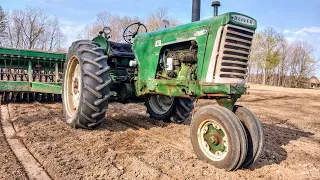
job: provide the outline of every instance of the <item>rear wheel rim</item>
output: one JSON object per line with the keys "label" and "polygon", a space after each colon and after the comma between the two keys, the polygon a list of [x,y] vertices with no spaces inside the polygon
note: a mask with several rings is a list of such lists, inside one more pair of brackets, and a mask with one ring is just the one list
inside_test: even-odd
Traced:
{"label": "rear wheel rim", "polygon": [[80,65],[78,59],[74,56],[73,56],[69,59],[66,71],[65,80],[64,82],[65,86],[65,91],[64,96],[66,108],[66,111],[69,117],[73,117],[76,113],[79,106],[80,101],[81,89],[81,74]]}
{"label": "rear wheel rim", "polygon": [[212,119],[208,119],[201,123],[198,129],[198,139],[199,145],[202,151],[207,157],[213,161],[220,161],[224,159],[227,156],[228,152],[228,145],[229,147],[228,137],[226,132],[224,128],[216,121]]}
{"label": "rear wheel rim", "polygon": [[168,112],[173,104],[174,98],[172,97],[160,95],[156,95],[151,97],[149,102],[153,111],[158,114],[164,114]]}

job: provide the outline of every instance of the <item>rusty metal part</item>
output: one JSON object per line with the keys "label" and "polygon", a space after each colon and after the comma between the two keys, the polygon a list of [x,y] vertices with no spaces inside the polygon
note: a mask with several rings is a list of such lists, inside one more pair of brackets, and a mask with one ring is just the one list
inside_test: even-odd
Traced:
{"label": "rusty metal part", "polygon": [[188,53],[184,54],[181,58],[181,62],[188,63],[196,63],[197,61],[197,56],[196,58],[195,54],[191,53]]}

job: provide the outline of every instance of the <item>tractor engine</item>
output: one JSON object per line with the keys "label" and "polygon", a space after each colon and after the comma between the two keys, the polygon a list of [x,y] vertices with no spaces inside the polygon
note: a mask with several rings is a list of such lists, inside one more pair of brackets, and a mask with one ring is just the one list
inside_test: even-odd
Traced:
{"label": "tractor engine", "polygon": [[171,45],[171,46],[164,47],[162,52],[161,53],[159,62],[157,70],[157,79],[187,79],[191,80],[196,78],[196,68],[198,48],[196,41],[187,41],[189,42],[185,42]]}

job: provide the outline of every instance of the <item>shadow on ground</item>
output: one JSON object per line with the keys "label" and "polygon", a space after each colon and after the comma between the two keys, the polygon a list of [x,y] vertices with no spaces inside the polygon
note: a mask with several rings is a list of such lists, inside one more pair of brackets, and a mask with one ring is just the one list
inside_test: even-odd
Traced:
{"label": "shadow on ground", "polygon": [[263,151],[260,157],[253,167],[251,168],[254,169],[260,168],[267,165],[276,164],[278,164],[283,161],[286,160],[287,156],[287,151],[282,147],[287,145],[292,141],[298,140],[300,138],[305,137],[309,137],[315,134],[308,132],[299,129],[295,126],[291,124],[285,123],[287,124],[269,124],[263,123],[264,132],[265,136],[265,143]]}

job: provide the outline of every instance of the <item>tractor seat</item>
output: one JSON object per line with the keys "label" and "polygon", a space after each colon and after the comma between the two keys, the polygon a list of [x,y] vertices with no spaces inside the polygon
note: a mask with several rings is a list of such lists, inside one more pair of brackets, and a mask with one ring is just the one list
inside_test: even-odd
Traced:
{"label": "tractor seat", "polygon": [[124,57],[128,57],[135,58],[134,54],[131,48],[131,44],[124,43],[120,43],[112,42],[110,40],[110,56]]}

